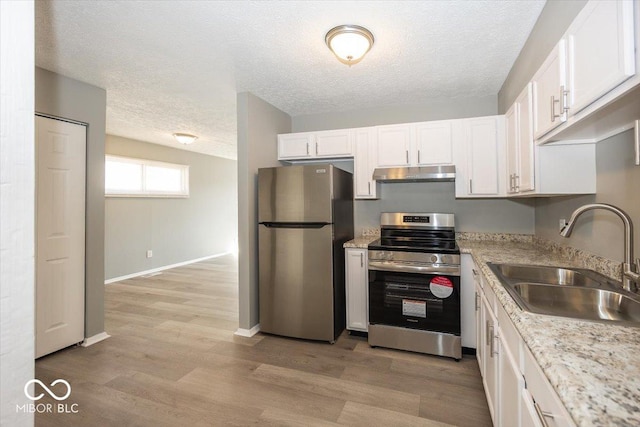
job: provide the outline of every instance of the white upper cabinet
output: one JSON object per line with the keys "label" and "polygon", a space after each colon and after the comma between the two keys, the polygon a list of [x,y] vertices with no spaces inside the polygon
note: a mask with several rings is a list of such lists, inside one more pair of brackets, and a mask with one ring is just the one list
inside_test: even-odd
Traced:
{"label": "white upper cabinet", "polygon": [[534,171],[534,146],[532,123],[532,119],[531,84],[528,84],[505,115],[506,137],[507,167],[508,182],[507,193],[514,194],[526,191],[531,191],[535,188]]}
{"label": "white upper cabinet", "polygon": [[463,120],[464,131],[463,136],[459,142],[461,146],[456,164],[456,197],[498,197],[505,196],[504,183],[506,171],[504,157],[505,153],[504,140],[505,127],[504,122],[504,116],[492,116]]}
{"label": "white upper cabinet", "polygon": [[526,88],[516,100],[518,107],[518,145],[519,171],[517,175],[516,184],[518,191],[530,191],[535,189],[535,155],[534,150],[535,146],[533,134],[533,114],[532,85],[528,84]]}
{"label": "white upper cabinet", "polygon": [[353,148],[352,144],[353,134],[352,130],[348,129],[342,129],[338,130],[284,134],[278,135],[278,160],[305,160],[321,158],[346,158],[353,157]]}
{"label": "white upper cabinet", "polygon": [[438,121],[421,123],[415,124],[416,140],[416,156],[413,162],[419,166],[430,165],[453,164],[453,129],[454,121],[448,120],[446,121]]}
{"label": "white upper cabinet", "polygon": [[511,194],[516,193],[515,178],[519,171],[519,165],[518,140],[519,136],[518,127],[518,103],[514,103],[505,114],[505,130],[506,146],[507,168],[507,172],[509,179],[509,184],[507,188],[507,193]]}
{"label": "white upper cabinet", "polygon": [[372,179],[373,172],[376,166],[376,138],[377,134],[375,128],[361,128],[354,130],[355,139],[354,144],[355,148],[354,163],[354,197],[357,199],[377,199],[379,184]]}
{"label": "white upper cabinet", "polygon": [[336,130],[317,132],[315,134],[315,155],[318,157],[349,157],[353,156],[352,141],[352,133],[348,128],[343,130]]}
{"label": "white upper cabinet", "polygon": [[569,84],[569,115],[575,114],[635,74],[633,2],[629,0],[617,1],[604,0],[606,1],[590,1],[575,19],[567,31]]}
{"label": "white upper cabinet", "polygon": [[377,127],[377,133],[376,154],[378,161],[378,166],[381,167],[407,166],[411,163],[409,155],[413,142],[413,126],[410,124],[403,124],[399,125],[390,125]]}
{"label": "white upper cabinet", "polygon": [[314,143],[314,133],[294,133],[292,134],[284,134],[278,135],[278,160],[291,159],[312,158],[311,149]]}
{"label": "white upper cabinet", "polygon": [[534,137],[539,138],[567,120],[566,108],[568,108],[567,101],[566,76],[566,44],[563,38],[554,48],[532,79],[534,113]]}

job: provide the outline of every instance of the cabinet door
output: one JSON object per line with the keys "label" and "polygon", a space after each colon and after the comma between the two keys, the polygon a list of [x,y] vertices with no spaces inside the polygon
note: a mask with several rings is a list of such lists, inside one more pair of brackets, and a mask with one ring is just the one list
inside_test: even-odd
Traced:
{"label": "cabinet door", "polygon": [[317,157],[349,157],[353,156],[351,131],[347,129],[345,130],[340,130],[316,132],[315,135],[315,148],[314,152]]}
{"label": "cabinet door", "polygon": [[520,427],[544,427],[540,421],[535,409],[533,400],[527,389],[523,389],[521,394],[520,401],[521,410],[520,413]]}
{"label": "cabinet door", "polygon": [[376,152],[378,161],[378,166],[382,167],[403,166],[408,166],[410,163],[409,153],[411,148],[412,134],[412,129],[411,125],[393,125],[389,126],[379,126],[377,129],[377,148]]}
{"label": "cabinet door", "polygon": [[355,129],[354,184],[354,195],[356,199],[373,199],[377,198],[377,187],[376,182],[371,179],[376,165],[375,156],[375,139],[376,135],[375,128]]}
{"label": "cabinet door", "polygon": [[635,74],[633,5],[633,1],[590,1],[578,15],[567,32],[568,46],[569,86],[570,107],[569,114],[573,115],[627,79]]}
{"label": "cabinet door", "polygon": [[528,349],[525,349],[523,356],[524,373],[525,383],[528,391],[533,399],[534,405],[538,407],[540,416],[536,415],[537,419],[544,418],[545,423],[550,427],[569,427],[574,425],[570,416],[544,374]]}
{"label": "cabinet door", "polygon": [[516,101],[505,114],[505,127],[507,162],[507,170],[508,180],[507,193],[512,194],[517,193],[516,186],[516,181],[519,171],[519,138],[518,115],[519,107]]}
{"label": "cabinet door", "polygon": [[498,362],[498,354],[496,334],[498,323],[496,318],[492,311],[491,306],[487,300],[483,299],[485,322],[485,335],[484,360],[485,372],[483,379],[488,405],[494,425],[499,425],[497,416],[498,392],[498,375],[499,371]]}
{"label": "cabinet door", "polygon": [[500,191],[500,159],[502,146],[501,145],[503,133],[499,135],[498,130],[498,117],[489,117],[468,120],[467,125],[467,133],[466,138],[467,147],[468,191],[469,195],[480,195],[484,196],[493,195],[499,195]]}
{"label": "cabinet door", "polygon": [[437,121],[437,122],[418,123],[415,128],[416,136],[416,147],[417,149],[415,161],[416,165],[429,165],[452,164],[453,160],[453,133],[452,131],[453,121]]}
{"label": "cabinet door", "polygon": [[563,38],[554,48],[541,67],[532,78],[534,102],[534,137],[538,138],[558,126],[568,118],[564,109],[566,100],[564,89],[566,89],[566,54],[565,41]]}
{"label": "cabinet door", "polygon": [[476,341],[476,303],[475,299],[476,295],[475,280],[475,265],[470,254],[461,254],[461,273],[460,278],[461,284],[460,288],[461,320],[461,336],[462,346],[468,348],[477,348]]}
{"label": "cabinet door", "polygon": [[524,90],[516,100],[518,108],[518,170],[517,176],[515,181],[517,192],[531,191],[535,189],[535,178],[534,174],[535,168],[534,164],[535,160],[534,154],[535,150],[535,145],[533,137],[533,121],[532,96],[532,85],[530,82]]}
{"label": "cabinet door", "polygon": [[314,140],[314,133],[296,133],[292,134],[284,134],[278,135],[278,160],[293,159],[308,158],[312,156],[312,151]]}
{"label": "cabinet door", "polygon": [[347,329],[366,332],[368,328],[368,255],[367,250],[361,249],[345,249],[346,263],[346,313]]}
{"label": "cabinet door", "polygon": [[478,280],[474,280],[475,286],[475,309],[476,331],[476,358],[477,358],[481,375],[484,377],[484,358],[485,336],[484,329],[485,323],[482,300],[482,288],[480,283]]}
{"label": "cabinet door", "polygon": [[524,379],[520,372],[518,363],[508,349],[508,345],[501,332],[499,338],[500,342],[498,358],[499,362],[499,402],[498,406],[499,420],[498,426],[518,426],[520,418],[520,395],[524,388]]}

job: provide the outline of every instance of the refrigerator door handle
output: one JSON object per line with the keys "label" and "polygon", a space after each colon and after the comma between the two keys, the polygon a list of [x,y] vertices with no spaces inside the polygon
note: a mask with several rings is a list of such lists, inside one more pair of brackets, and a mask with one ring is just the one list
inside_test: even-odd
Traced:
{"label": "refrigerator door handle", "polygon": [[330,223],[321,222],[305,223],[288,223],[268,222],[264,222],[260,224],[268,228],[276,228],[299,229],[319,229],[324,227],[328,225],[333,225]]}

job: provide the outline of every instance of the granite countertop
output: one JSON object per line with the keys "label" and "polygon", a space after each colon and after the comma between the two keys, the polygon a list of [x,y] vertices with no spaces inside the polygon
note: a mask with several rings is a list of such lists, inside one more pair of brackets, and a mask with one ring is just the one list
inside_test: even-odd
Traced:
{"label": "granite countertop", "polygon": [[[584,263],[540,246],[532,242],[478,241],[458,240],[461,252],[471,254],[502,305],[574,421],[579,426],[640,425],[640,328],[541,315],[525,312],[519,308],[486,264],[486,262],[535,264],[561,266],[585,267]],[[599,270],[596,265],[591,265],[590,269]]]}
{"label": "granite countertop", "polygon": [[343,248],[352,248],[367,249],[368,244],[376,240],[381,237],[378,235],[371,235],[367,236],[361,236],[353,239],[344,243]]}

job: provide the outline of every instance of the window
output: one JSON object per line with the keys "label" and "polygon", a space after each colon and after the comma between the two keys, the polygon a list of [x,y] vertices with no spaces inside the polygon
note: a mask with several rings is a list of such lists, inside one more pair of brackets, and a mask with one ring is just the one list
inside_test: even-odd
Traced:
{"label": "window", "polygon": [[113,197],[189,197],[189,166],[148,160],[113,156],[106,156],[105,175],[105,195]]}

